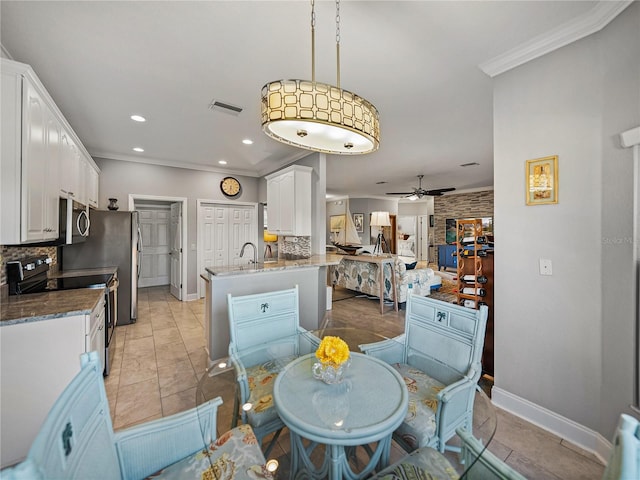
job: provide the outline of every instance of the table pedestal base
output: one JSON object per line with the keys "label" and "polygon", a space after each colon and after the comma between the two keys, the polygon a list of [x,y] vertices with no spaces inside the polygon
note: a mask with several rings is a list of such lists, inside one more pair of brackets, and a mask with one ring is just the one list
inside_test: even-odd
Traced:
{"label": "table pedestal base", "polygon": [[290,479],[339,480],[343,479],[354,480],[359,480],[369,476],[375,470],[379,471],[388,466],[390,453],[391,435],[385,437],[378,441],[375,450],[371,450],[368,445],[363,446],[369,455],[369,462],[358,472],[354,472],[349,463],[349,457],[353,455],[357,446],[323,445],[325,449],[324,459],[321,466],[317,467],[311,460],[311,456],[314,450],[322,444],[311,442],[305,446],[303,438],[290,429],[291,447],[291,462]]}

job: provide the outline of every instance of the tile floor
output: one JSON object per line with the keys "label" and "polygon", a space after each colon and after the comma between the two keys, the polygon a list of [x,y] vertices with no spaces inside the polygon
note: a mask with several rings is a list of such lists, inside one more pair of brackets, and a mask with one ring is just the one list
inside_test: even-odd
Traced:
{"label": "tile floor", "polygon": [[[168,286],[139,289],[139,317],[136,324],[117,327],[117,339],[112,373],[105,381],[115,430],[164,416],[195,406],[197,380],[207,368],[204,334],[204,301],[179,302],[169,294]],[[489,450],[529,479],[593,480],[601,478],[604,468],[595,457],[564,440],[498,408],[498,428]],[[353,326],[368,328],[386,336],[393,336],[403,330],[404,311],[386,310],[384,315],[380,314],[378,301],[353,296],[352,292],[335,290],[332,310],[327,312],[325,323],[329,326]],[[288,471],[288,435],[285,429],[271,455],[280,461],[279,478],[286,478]],[[233,397],[230,389],[222,394],[224,402],[218,416],[219,431],[228,430]],[[394,444],[392,450],[392,461],[401,457],[404,453]],[[227,385],[233,385],[233,377],[229,376]]]}

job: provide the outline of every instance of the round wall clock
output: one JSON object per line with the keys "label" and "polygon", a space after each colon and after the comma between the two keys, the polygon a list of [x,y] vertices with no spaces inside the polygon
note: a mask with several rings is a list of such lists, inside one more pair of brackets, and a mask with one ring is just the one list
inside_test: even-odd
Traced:
{"label": "round wall clock", "polygon": [[241,186],[239,182],[236,178],[232,177],[226,177],[220,182],[220,187],[223,194],[230,197],[234,197],[239,195],[241,190]]}

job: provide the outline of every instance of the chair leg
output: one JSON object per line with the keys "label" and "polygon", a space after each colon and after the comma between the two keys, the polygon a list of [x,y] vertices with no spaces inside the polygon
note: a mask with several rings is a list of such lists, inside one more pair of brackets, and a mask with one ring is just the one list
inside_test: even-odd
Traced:
{"label": "chair leg", "polygon": [[[282,427],[276,431],[273,437],[267,446],[266,450],[264,451],[264,455],[268,460],[269,454],[270,454],[278,439],[281,432],[284,427]],[[262,438],[258,438],[258,445],[262,446]]]}
{"label": "chair leg", "polygon": [[234,400],[231,428],[233,428],[237,427],[238,423],[239,413],[239,401],[238,394],[236,394]]}

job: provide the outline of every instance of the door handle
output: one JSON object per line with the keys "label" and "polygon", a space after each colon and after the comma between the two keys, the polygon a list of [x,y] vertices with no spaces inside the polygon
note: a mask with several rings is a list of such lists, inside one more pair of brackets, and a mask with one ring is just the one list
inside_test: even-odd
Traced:
{"label": "door handle", "polygon": [[[76,227],[81,236],[87,237],[89,234],[90,222],[89,217],[86,212],[85,210],[82,210],[78,216],[76,222]],[[86,228],[82,231],[81,222],[81,218],[84,216],[86,220]]]}

